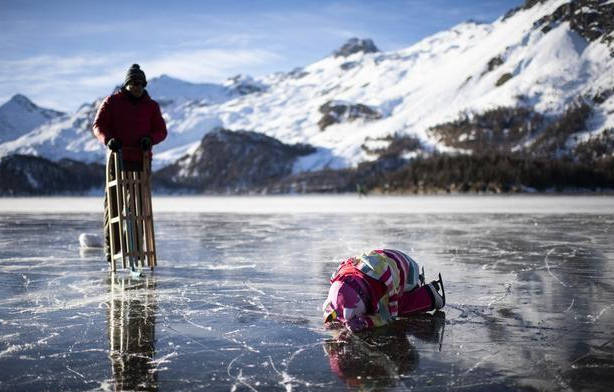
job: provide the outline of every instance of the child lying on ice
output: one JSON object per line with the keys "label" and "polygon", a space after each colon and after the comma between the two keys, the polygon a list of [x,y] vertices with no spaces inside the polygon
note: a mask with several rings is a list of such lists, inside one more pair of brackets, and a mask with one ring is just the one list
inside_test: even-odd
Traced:
{"label": "child lying on ice", "polygon": [[442,308],[445,304],[445,294],[441,278],[428,284],[424,284],[424,277],[420,275],[417,263],[403,252],[391,249],[375,250],[358,257],[354,257],[342,262],[332,277],[328,297],[323,306],[324,322],[328,324],[341,323],[354,333],[369,328],[385,325],[398,317]]}

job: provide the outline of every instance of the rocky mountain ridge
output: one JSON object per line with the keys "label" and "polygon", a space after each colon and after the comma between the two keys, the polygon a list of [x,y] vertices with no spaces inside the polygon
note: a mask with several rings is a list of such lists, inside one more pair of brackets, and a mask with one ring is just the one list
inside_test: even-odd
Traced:
{"label": "rocky mountain ridge", "polygon": [[355,37],[350,39],[345,43],[338,49],[333,52],[334,57],[348,57],[354,54],[359,53],[374,53],[379,52],[379,50],[371,39],[360,39]]}
{"label": "rocky mountain ridge", "polygon": [[57,162],[53,162],[46,159],[29,155],[20,155],[16,154],[0,158],[0,195],[7,196],[19,196],[69,194],[83,194],[97,188],[101,193],[105,178],[105,168],[99,164],[88,164],[64,158]]}
{"label": "rocky mountain ridge", "polygon": [[299,144],[289,145],[282,143],[275,139],[259,133],[247,131],[232,131],[221,128],[217,128],[205,135],[197,149],[191,154],[185,156],[172,165],[166,167],[156,172],[156,177],[159,184],[172,188],[178,187],[202,193],[238,193],[247,192],[253,189],[266,187],[273,184],[292,173],[294,163],[297,157],[308,155],[314,151],[314,147]]}

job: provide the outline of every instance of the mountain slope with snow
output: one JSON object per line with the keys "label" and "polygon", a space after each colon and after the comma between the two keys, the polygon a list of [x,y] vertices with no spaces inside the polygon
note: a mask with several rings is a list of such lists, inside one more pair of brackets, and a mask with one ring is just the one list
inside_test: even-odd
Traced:
{"label": "mountain slope with snow", "polygon": [[[155,149],[155,168],[171,164],[184,155],[194,152],[205,134],[218,127],[259,132],[288,144],[305,143],[316,147],[316,153],[298,159],[294,166],[294,172],[351,167],[378,157],[371,151],[387,147],[395,135],[413,138],[419,141],[423,151],[462,151],[433,132],[433,127],[502,107],[531,109],[548,121],[564,114],[572,105],[588,101],[592,110],[585,129],[572,139],[578,141],[597,136],[614,126],[614,37],[610,20],[614,9],[614,2],[603,0],[531,0],[523,7],[490,24],[467,22],[429,37],[408,48],[392,52],[379,52],[372,42],[353,40],[330,56],[315,63],[288,73],[278,73],[259,78],[235,77],[220,85],[190,83],[164,76],[150,80],[148,89],[152,97],[159,100],[169,129],[169,138]],[[69,118],[51,120],[16,140],[0,144],[0,157],[16,152],[43,156],[55,160],[64,157],[86,161],[101,161],[105,150],[91,137],[89,128],[96,104],[85,106]],[[516,150],[530,144],[532,140],[522,139]],[[472,135],[458,135],[466,139]]]}
{"label": "mountain slope with snow", "polygon": [[67,158],[85,162],[102,162],[104,157],[104,148],[93,136],[91,129],[91,124],[101,100],[99,100],[91,104],[83,104],[75,114],[54,118],[35,128],[31,131],[13,140],[0,144],[0,157],[16,154],[40,156],[56,161],[63,158]]}
{"label": "mountain slope with snow", "polygon": [[57,111],[40,107],[36,105],[23,95],[17,94],[0,107],[0,143],[3,143],[14,140],[41,125],[64,115],[64,113]]}
{"label": "mountain slope with snow", "polygon": [[[89,162],[104,162],[105,149],[92,135],[91,128],[97,109],[102,102],[101,98],[92,103],[84,104],[74,113],[69,115],[38,107],[23,96],[17,95],[0,108],[0,125],[9,124],[5,128],[9,130],[0,132],[0,157],[16,154],[34,155],[54,160],[66,158]],[[185,154],[191,147],[196,148],[206,131],[222,124],[218,117],[192,116],[194,109],[205,106],[216,105],[254,93],[263,91],[268,87],[248,76],[240,75],[230,78],[223,84],[201,83],[191,83],[164,75],[150,79],[147,87],[148,91],[160,104],[171,136],[159,148],[155,163],[156,167],[173,162]]]}
{"label": "mountain slope with snow", "polygon": [[[553,15],[570,1],[550,0],[516,12],[491,24],[465,23],[427,38],[407,49],[388,53],[358,51],[347,56],[331,56],[291,74],[275,74],[262,78],[263,83],[270,86],[268,91],[194,109],[182,123],[197,123],[204,119],[214,123],[216,118],[227,129],[253,129],[288,143],[309,143],[319,149],[315,157],[305,157],[297,170],[313,170],[325,167],[338,168],[352,166],[374,157],[362,146],[377,143],[391,135],[408,135],[420,139],[427,150],[449,151],[454,149],[440,142],[429,130],[433,126],[456,119],[467,114],[480,113],[500,107],[528,107],[550,118],[562,115],[570,105],[580,99],[592,97],[614,87],[614,62],[610,54],[612,49],[598,39],[591,42],[574,30],[568,21],[552,22],[548,32],[536,22]],[[325,115],[323,108],[339,100],[350,105],[364,105],[380,114],[380,119],[358,118],[353,121],[338,121],[321,130],[320,122]],[[595,105],[588,134],[597,134],[614,125],[614,101],[609,96],[602,104]],[[614,6],[602,1],[599,6],[602,12],[609,12]]]}

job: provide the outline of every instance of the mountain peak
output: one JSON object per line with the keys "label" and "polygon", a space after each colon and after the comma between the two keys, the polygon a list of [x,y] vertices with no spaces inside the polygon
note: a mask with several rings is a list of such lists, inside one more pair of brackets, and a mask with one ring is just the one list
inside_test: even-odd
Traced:
{"label": "mountain peak", "polygon": [[147,86],[147,90],[151,97],[160,101],[161,104],[169,104],[173,102],[188,101],[200,101],[204,100],[209,103],[220,102],[227,99],[227,94],[225,89],[222,85],[210,83],[195,83],[183,80],[166,74],[163,74],[150,80]]}
{"label": "mountain peak", "polygon": [[65,113],[51,109],[41,107],[36,104],[26,96],[22,94],[17,93],[10,98],[7,102],[0,106],[0,111],[3,115],[6,113],[13,113],[16,111],[23,112],[38,113],[45,117],[49,119],[64,115]]}
{"label": "mountain peak", "polygon": [[64,113],[56,110],[44,108],[37,105],[26,96],[18,93],[14,95],[6,102],[0,106],[0,111],[9,113],[17,111],[34,112],[41,114],[48,119],[64,115]]}
{"label": "mountain peak", "polygon": [[525,0],[525,2],[523,6],[521,7],[524,9],[529,9],[540,3],[542,4],[549,0]]}
{"label": "mountain peak", "polygon": [[371,39],[360,39],[355,37],[351,38],[338,49],[333,53],[335,57],[347,57],[353,54],[361,52],[366,53],[374,53],[379,51],[379,50]]}
{"label": "mountain peak", "polygon": [[148,85],[152,83],[167,82],[169,82],[189,83],[189,82],[173,77],[167,74],[161,74],[160,76],[154,77],[150,79]]}
{"label": "mountain peak", "polygon": [[9,101],[10,103],[10,101],[18,103],[34,104],[33,103],[29,98],[24,95],[18,93],[18,94],[13,95]]}
{"label": "mountain peak", "polygon": [[18,93],[14,95],[6,102],[1,106],[8,108],[14,108],[10,110],[14,110],[17,108],[23,108],[31,111],[39,107],[31,101],[27,96]]}
{"label": "mountain peak", "polygon": [[262,83],[247,75],[242,74],[238,74],[234,76],[229,78],[225,81],[224,85],[229,88],[232,92],[236,92],[240,95],[245,95],[266,90],[266,86]]}
{"label": "mountain peak", "polygon": [[50,109],[42,108],[37,105],[24,95],[20,94],[16,94],[8,101],[0,106],[0,143],[2,143],[16,139],[44,123],[64,115],[64,113]]}

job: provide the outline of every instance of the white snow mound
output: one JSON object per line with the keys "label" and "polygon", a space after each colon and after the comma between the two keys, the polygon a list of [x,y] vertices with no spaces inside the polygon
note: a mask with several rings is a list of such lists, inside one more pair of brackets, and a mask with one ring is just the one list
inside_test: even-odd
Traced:
{"label": "white snow mound", "polygon": [[81,233],[79,236],[79,241],[80,247],[84,249],[97,248],[101,248],[103,247],[103,243],[102,238],[100,235],[85,233]]}

